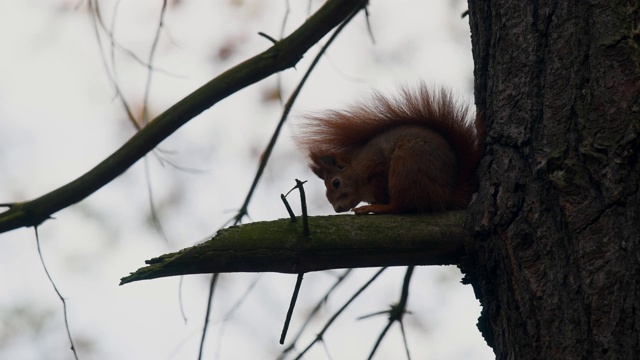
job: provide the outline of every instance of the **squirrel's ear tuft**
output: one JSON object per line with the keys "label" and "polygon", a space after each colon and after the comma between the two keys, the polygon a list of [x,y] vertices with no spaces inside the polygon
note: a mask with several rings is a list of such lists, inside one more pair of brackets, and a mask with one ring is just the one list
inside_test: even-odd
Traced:
{"label": "squirrel's ear tuft", "polygon": [[330,156],[323,156],[319,159],[322,164],[329,168],[333,168],[336,167],[336,159]]}
{"label": "squirrel's ear tuft", "polygon": [[314,156],[312,153],[311,158],[311,162],[309,166],[313,173],[317,175],[320,179],[325,179],[327,173],[335,173],[344,171],[347,166],[347,164],[338,160],[333,156],[328,155],[322,156]]}
{"label": "squirrel's ear tuft", "polygon": [[346,164],[338,161],[335,157],[329,156],[324,156],[319,158],[320,162],[324,165],[326,169],[331,171],[338,172],[342,171],[346,168]]}
{"label": "squirrel's ear tuft", "polygon": [[313,173],[319,177],[319,178],[324,179],[325,175],[325,170],[321,167],[314,163],[310,163],[309,167]]}

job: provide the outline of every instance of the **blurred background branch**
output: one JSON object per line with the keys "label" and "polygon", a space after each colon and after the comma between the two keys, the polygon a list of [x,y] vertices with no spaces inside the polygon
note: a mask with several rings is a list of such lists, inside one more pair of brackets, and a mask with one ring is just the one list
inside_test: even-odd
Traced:
{"label": "blurred background branch", "polygon": [[8,210],[0,214],[0,233],[22,227],[39,225],[58,211],[80,201],[110,182],[126,170],[184,124],[219,101],[241,89],[278,72],[294,66],[302,57],[307,50],[313,46],[333,28],[366,3],[361,0],[330,0],[288,37],[281,40],[265,51],[237,65],[218,76],[166,110],[138,132],[119,149],[91,170],[73,181],[61,187],[31,201],[7,204]]}

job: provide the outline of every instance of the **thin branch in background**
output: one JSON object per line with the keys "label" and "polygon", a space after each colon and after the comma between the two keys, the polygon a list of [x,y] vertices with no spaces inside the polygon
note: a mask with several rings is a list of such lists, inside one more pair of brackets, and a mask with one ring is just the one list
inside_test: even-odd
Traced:
{"label": "thin branch in background", "polygon": [[359,77],[349,74],[344,70],[340,66],[340,65],[336,63],[330,55],[325,55],[327,65],[329,65],[333,71],[343,79],[350,82],[361,84],[366,82],[365,78]]}
{"label": "thin branch in background", "polygon": [[218,346],[216,346],[216,355],[212,358],[219,358],[219,355],[222,349],[222,337],[224,332],[224,328],[226,324],[240,308],[249,295],[254,289],[262,277],[263,273],[259,273],[254,276],[252,281],[245,291],[231,309],[227,312],[222,320],[218,334],[219,334],[217,342]]}
{"label": "thin branch in background", "polygon": [[355,10],[339,25],[323,47],[320,50],[312,62],[296,88],[291,95],[285,104],[281,118],[264,152],[252,184],[243,204],[235,217],[235,224],[238,224],[247,213],[248,205],[257,186],[257,184],[263,173],[279,135],[282,127],[287,119],[293,105],[306,81],[324,53],[350,21],[360,12]]}
{"label": "thin branch in background", "polygon": [[411,358],[408,343],[405,330],[404,323],[405,322],[400,321],[399,323],[403,341],[403,343],[405,350],[407,358],[407,360],[411,360]]}
{"label": "thin branch in background", "polygon": [[[120,0],[114,3],[113,15],[114,14],[110,27],[106,27],[98,6],[96,1],[94,19],[94,26],[99,45],[100,45],[100,37],[96,27],[96,19],[108,36],[110,41],[111,69],[110,72],[101,45],[100,49],[103,56],[103,62],[107,68],[107,73],[116,91],[116,96],[120,99],[124,109],[131,123],[138,131],[149,122],[149,103],[152,79],[154,74],[157,70],[153,65],[161,33],[164,29],[164,20],[168,4],[167,0],[163,1],[158,22],[158,24],[150,50],[148,58],[146,62],[137,57],[133,51],[126,49],[117,43],[114,36],[117,16]],[[142,108],[142,113],[140,119],[136,119],[121,90],[118,82],[115,55],[117,49],[122,51],[147,69],[147,78],[143,97]],[[165,242],[169,242],[167,235],[163,228],[158,214],[151,183],[150,172],[150,165],[146,156],[144,159],[144,171],[151,218],[154,227]],[[152,153],[157,158],[161,165],[168,164],[178,170],[192,173],[197,171],[177,165],[162,156],[162,149],[156,148]]]}
{"label": "thin branch in background", "polygon": [[212,306],[212,302],[215,289],[219,275],[218,273],[213,274],[210,286],[208,301],[208,305],[206,311],[205,319],[203,327],[201,340],[199,349],[198,360],[202,359],[203,352],[209,320]]}
{"label": "thin branch in background", "polygon": [[148,105],[151,87],[152,77],[154,72],[152,68],[155,55],[160,36],[161,31],[164,25],[164,17],[166,13],[167,4],[167,0],[164,0],[162,6],[158,23],[158,26],[154,35],[154,40],[153,40],[148,59],[146,63],[149,67],[148,71],[147,80],[145,87],[144,95],[143,100],[143,111],[141,120],[144,126],[148,121]]}
{"label": "thin branch in background", "polygon": [[[114,13],[110,26],[106,25],[99,7],[97,0],[89,0],[89,11],[101,57],[102,62],[110,82],[114,89],[116,98],[120,100],[129,120],[136,130],[140,130],[147,121],[147,99],[151,75],[151,72],[160,72],[169,76],[179,76],[168,71],[154,67],[151,62],[147,63],[139,57],[131,50],[126,48],[116,41],[115,36],[115,29],[119,4],[120,0],[114,2],[113,15]],[[145,99],[143,104],[142,125],[136,118],[127,101],[119,85],[115,57],[117,50],[121,52],[150,71],[147,81],[147,87],[145,91]],[[151,50],[149,59],[152,60],[155,52],[160,30],[163,25],[163,21],[166,7],[166,0],[165,0],[163,6],[160,18],[160,23]],[[110,65],[106,58],[108,58],[102,45],[101,35],[100,30],[107,34],[109,40],[110,50]]]}
{"label": "thin branch in background", "polygon": [[[111,71],[107,68],[106,70],[109,77],[116,92],[115,96],[120,99],[122,105],[127,115],[127,117],[135,129],[139,131],[141,127],[139,123],[136,119],[125,97],[120,88],[120,83],[119,85],[116,57],[116,53],[117,43],[115,37],[116,21],[118,18],[118,8],[121,2],[122,1],[118,0],[114,3],[113,10],[113,14],[110,27],[106,28],[99,9],[98,3],[96,1],[96,16],[104,31],[107,35],[109,40],[110,58],[110,65]],[[98,37],[98,44],[101,50],[102,55],[102,45]]]}
{"label": "thin branch in background", "polygon": [[365,19],[367,26],[368,33],[371,39],[373,45],[374,43],[374,46],[376,42],[373,33],[370,21],[370,16],[367,8],[364,9],[365,15]]}
{"label": "thin branch in background", "polygon": [[286,316],[279,342],[280,344],[284,344],[289,326],[293,313],[298,296],[301,286],[304,274],[305,273],[298,273],[297,278],[293,293],[291,298],[289,307]]}
{"label": "thin branch in background", "polygon": [[394,321],[389,320],[391,321],[388,321],[385,327],[380,334],[372,350],[367,359],[369,360],[373,359],[373,357],[382,340],[394,322]]}
{"label": "thin branch in background", "polygon": [[78,359],[78,356],[76,350],[70,330],[67,312],[68,314],[66,301],[58,289],[48,270],[46,265],[41,251],[39,235],[37,226],[34,226],[35,235],[38,254],[44,270],[47,277],[49,281],[53,287],[57,295],[61,301],[63,306],[63,314],[65,325],[66,330],[71,347],[72,352],[76,360]]}
{"label": "thin branch in background", "polygon": [[[103,19],[99,10],[98,4],[96,3],[96,15],[103,29],[108,36],[110,44],[110,52],[111,68],[113,75],[113,80],[117,86],[118,79],[116,63],[116,41],[115,37],[116,23],[118,11],[118,8],[122,0],[115,0],[113,7],[113,14],[109,29],[105,28]],[[124,105],[128,113],[130,113],[133,120],[133,116],[130,111],[125,99]],[[99,41],[98,45],[102,48],[102,44]]]}
{"label": "thin branch in background", "polygon": [[397,320],[400,326],[400,329],[402,334],[403,342],[408,360],[411,360],[411,358],[407,340],[405,331],[404,326],[403,318],[404,314],[409,313],[406,309],[408,300],[409,292],[409,288],[412,276],[415,266],[408,266],[405,275],[403,282],[403,287],[401,293],[401,297],[399,303],[397,315]]}
{"label": "thin branch in background", "polygon": [[163,149],[157,146],[151,153],[162,167],[168,166],[177,170],[184,173],[193,174],[201,174],[210,171],[210,169],[206,169],[183,166],[169,159],[169,157],[178,153],[178,151],[172,150]]}
{"label": "thin branch in background", "polygon": [[[124,108],[128,118],[131,123],[137,130],[141,129],[132,112],[131,109],[121,91],[117,80],[115,66],[114,53],[113,49],[117,46],[113,35],[113,31],[106,30],[97,0],[89,0],[89,12],[100,53],[100,57],[110,82],[114,88],[115,95],[121,102]],[[112,61],[111,68],[107,61],[107,57],[103,48],[102,43],[99,26],[104,29],[108,34],[111,46],[111,53]],[[114,5],[114,18],[111,26],[115,28],[115,21],[119,0]]]}
{"label": "thin branch in background", "polygon": [[337,288],[341,284],[342,284],[348,275],[351,274],[353,269],[346,269],[343,273],[339,275],[335,282],[328,290],[323,297],[315,306],[311,311],[307,317],[296,335],[289,346],[283,350],[277,360],[282,360],[287,353],[294,349],[296,344],[304,332],[306,328],[316,316],[319,312],[322,307],[327,301],[330,296]]}
{"label": "thin branch in background", "polygon": [[321,341],[322,346],[328,359],[331,360],[333,359],[329,351],[329,349],[325,341]]}
{"label": "thin branch in background", "polygon": [[182,289],[184,280],[184,276],[181,276],[179,281],[178,290],[178,295],[179,307],[181,315],[185,324],[187,323],[187,318],[186,313],[184,309],[184,304],[182,296]]}
{"label": "thin branch in background", "polygon": [[157,207],[155,203],[155,199],[152,184],[150,172],[150,166],[149,162],[148,157],[145,156],[143,162],[147,193],[147,197],[149,204],[149,208],[152,222],[154,227],[156,231],[162,238],[166,243],[169,243],[169,240],[164,230],[157,211]]}
{"label": "thin branch in background", "polygon": [[327,322],[320,332],[316,336],[316,337],[296,358],[296,360],[302,359],[305,354],[319,341],[323,341],[322,340],[325,333],[333,323],[346,309],[364,290],[372,284],[383,271],[387,269],[386,267],[383,267],[371,277],[371,279],[364,284],[361,288],[356,291],[348,301],[337,311],[334,314]]}
{"label": "thin branch in background", "polygon": [[[136,119],[120,88],[117,78],[117,70],[115,56],[115,52],[117,45],[114,35],[119,4],[120,0],[114,2],[113,16],[110,27],[106,27],[99,8],[98,2],[94,0],[89,0],[90,13],[95,34],[101,55],[102,61],[110,81],[116,92],[116,96],[120,100],[129,120],[136,130],[140,131],[141,125]],[[152,63],[166,7],[166,0],[165,0],[161,12],[160,21],[152,47],[149,58],[149,63],[145,65],[149,72],[146,85],[143,106],[142,122],[145,124],[148,116],[147,106],[152,74],[153,72]],[[150,208],[152,221],[156,230],[167,243],[168,241],[167,236],[163,230],[155,207],[149,172],[149,164],[145,156],[144,165],[148,197]],[[98,24],[108,34],[110,45],[110,51],[111,65],[108,64],[106,55],[103,48]],[[133,52],[127,50],[127,54],[139,60]]]}
{"label": "thin branch in background", "polygon": [[285,4],[285,9],[284,16],[283,16],[280,30],[280,34],[279,38],[281,39],[285,37],[284,36],[286,28],[286,24],[288,20],[290,12],[290,5],[289,0],[284,0]]}
{"label": "thin branch in background", "polygon": [[165,359],[167,360],[182,359],[184,358],[183,352],[185,347],[189,346],[191,342],[194,335],[199,334],[199,329],[193,329],[180,339],[177,341],[172,350],[167,352]]}
{"label": "thin branch in background", "polygon": [[[115,25],[115,15],[120,1],[118,0],[114,5],[114,18],[110,26],[106,25],[99,8],[97,0],[89,0],[90,15],[92,15],[92,22],[97,21],[96,25],[100,26],[95,29],[104,31],[109,37],[113,50],[118,50],[131,58],[135,62],[146,68],[150,67],[149,65],[132,51],[116,41],[114,34]],[[170,74],[168,71],[160,69],[153,69],[165,73]]]}
{"label": "thin branch in background", "polygon": [[394,322],[399,322],[401,327],[406,353],[409,360],[410,360],[410,356],[402,323],[403,316],[406,312],[406,307],[408,299],[409,286],[412,274],[415,267],[413,266],[408,266],[405,275],[400,299],[397,304],[392,305],[390,310],[388,311],[389,315],[387,324],[379,336],[368,358],[368,359],[372,359],[382,340]]}
{"label": "thin branch in background", "polygon": [[279,38],[281,39],[285,37],[284,36],[286,28],[286,24],[288,20],[290,12],[290,5],[289,0],[284,0],[285,2],[285,10],[281,25]]}
{"label": "thin branch in background", "polygon": [[[285,10],[281,25],[279,37],[280,39],[284,38],[285,31],[290,12],[290,5],[289,0],[285,0]],[[284,106],[283,99],[282,77],[282,73],[278,73],[276,77],[276,86],[278,94],[278,100],[281,106]]]}
{"label": "thin branch in background", "polygon": [[241,306],[245,300],[248,296],[250,292],[252,292],[255,287],[258,283],[263,274],[259,273],[255,275],[253,280],[241,296],[239,301],[235,303],[233,307],[227,312],[222,321],[226,322],[232,318],[236,311],[238,311]]}
{"label": "thin branch in background", "polygon": [[[153,67],[138,56],[131,50],[116,41],[114,34],[115,24],[115,16],[110,27],[106,25],[97,4],[97,0],[90,0],[89,5],[90,10],[90,15],[96,19],[91,18],[94,22],[97,18],[97,24],[100,27],[95,30],[101,29],[109,36],[112,49],[112,56],[116,49],[117,50],[129,57],[132,60],[147,69],[152,69],[156,72],[169,76],[176,77],[183,77],[165,69]],[[118,0],[114,7],[114,14],[117,13],[117,8],[120,1]],[[95,6],[90,2],[95,2]],[[174,43],[170,37],[168,38]]]}
{"label": "thin branch in background", "polygon": [[[148,122],[149,112],[148,110],[152,79],[154,71],[152,68],[161,31],[163,27],[167,4],[167,0],[164,0],[162,6],[158,23],[150,51],[147,63],[148,64],[147,79],[144,92],[142,110],[142,115],[140,121],[144,127]],[[144,158],[145,178],[147,186],[147,192],[151,217],[154,227],[165,242],[169,242],[159,217],[154,199],[150,171],[150,166],[147,155]]]}

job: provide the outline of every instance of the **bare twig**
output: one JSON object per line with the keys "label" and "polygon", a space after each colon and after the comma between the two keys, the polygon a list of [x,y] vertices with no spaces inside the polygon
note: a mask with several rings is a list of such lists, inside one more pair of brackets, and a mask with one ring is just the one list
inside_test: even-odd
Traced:
{"label": "bare twig", "polygon": [[397,321],[400,325],[404,341],[406,353],[409,360],[410,360],[410,356],[404,332],[404,328],[402,324],[403,315],[405,315],[408,298],[408,294],[411,277],[415,266],[408,266],[405,275],[400,299],[397,304],[393,304],[388,312],[389,316],[387,324],[379,336],[368,358],[369,360],[372,359],[383,338],[384,338],[393,323]]}
{"label": "bare twig", "polygon": [[[304,182],[296,179],[296,185],[286,195],[281,193],[281,198],[290,216],[292,222],[296,223],[296,218],[286,198],[293,190],[298,189],[300,194],[303,219],[303,234],[306,238],[310,233],[308,223],[308,217],[306,205],[306,199],[303,186]],[[297,299],[302,282],[304,273],[298,273],[296,283],[292,295],[281,334],[280,340],[280,344],[284,344]]]}
{"label": "bare twig", "polygon": [[337,311],[334,314],[328,321],[312,342],[296,357],[296,360],[302,359],[306,352],[310,350],[318,341],[322,341],[324,335],[329,328],[333,323],[346,309],[367,287],[371,285],[384,270],[386,270],[386,267],[383,267],[362,286],[359,290],[355,292],[347,302]]}
{"label": "bare twig", "polygon": [[297,299],[299,291],[300,290],[304,274],[302,273],[297,274],[297,279],[286,316],[285,321],[279,342],[280,344],[284,344],[289,326],[293,313]]}
{"label": "bare twig", "polygon": [[152,68],[153,62],[156,52],[157,47],[159,40],[161,31],[164,25],[164,17],[166,12],[167,4],[167,0],[163,0],[162,6],[158,23],[158,26],[154,36],[147,63],[149,67],[145,89],[144,93],[143,106],[142,120],[143,125],[146,125],[148,121],[148,105],[150,94],[152,78],[154,72]]}
{"label": "bare twig", "polygon": [[182,289],[184,281],[184,277],[180,277],[178,288],[178,300],[180,312],[181,315],[185,324],[187,323],[187,317],[185,312],[183,299],[182,296]]}
{"label": "bare twig", "polygon": [[[146,126],[148,122],[149,110],[149,101],[151,89],[151,84],[154,71],[152,67],[163,24],[167,6],[167,0],[164,0],[162,5],[158,22],[158,26],[156,30],[150,51],[147,63],[148,64],[147,79],[145,86],[142,109],[142,115],[140,120],[142,126]],[[166,242],[168,242],[168,238],[164,230],[155,204],[150,172],[150,165],[147,157],[145,157],[144,165],[145,173],[144,171],[147,187],[147,192],[151,217],[154,226],[156,230],[164,240]],[[160,155],[157,155],[161,162],[163,161]],[[139,124],[136,120],[135,124]]]}
{"label": "bare twig", "polygon": [[334,284],[329,288],[325,294],[316,304],[308,316],[296,335],[288,347],[284,349],[278,359],[282,360],[286,354],[294,349],[296,344],[306,328],[310,323],[313,318],[317,315],[322,307],[327,301],[330,296],[337,288],[341,284],[342,284],[348,275],[351,274],[353,269],[346,269],[336,280]]}
{"label": "bare twig", "polygon": [[[107,28],[104,24],[100,10],[99,3],[95,0],[89,0],[88,2],[89,10],[98,46],[100,51],[102,62],[108,77],[114,88],[117,97],[121,102],[129,120],[136,130],[140,130],[141,126],[136,120],[130,107],[120,89],[117,79],[117,75],[115,61],[115,51],[117,44],[113,35],[113,31],[115,27],[115,22],[117,11],[120,1],[116,1],[114,5],[114,14],[113,21],[111,25],[111,30],[107,30]],[[99,29],[99,25],[108,34],[111,47],[111,62],[112,70],[109,66],[106,55],[102,46],[101,37]],[[133,54],[134,53],[127,50],[127,53],[134,58],[140,61],[142,61]]]}
{"label": "bare twig", "polygon": [[[285,12],[282,21],[279,37],[283,39],[285,32],[286,24],[288,20],[290,12],[290,7],[289,0],[284,0],[285,2]],[[282,85],[282,78],[281,73],[277,74],[277,81],[276,79],[277,84],[278,98],[279,101],[281,106],[283,106],[283,99],[282,92],[283,94]]]}
{"label": "bare twig", "polygon": [[[304,273],[300,272],[302,273],[298,273],[297,279],[291,299],[290,304],[288,309],[280,339],[280,344],[284,344],[292,315],[294,310],[297,299],[302,282]],[[303,221],[303,237],[306,238],[310,235],[306,202],[306,198],[303,184],[306,183],[295,178],[296,184],[295,188],[299,189],[301,206]],[[285,200],[285,204],[290,212],[290,208],[287,203]]]}
{"label": "bare twig", "polygon": [[310,230],[308,222],[308,214],[307,210],[306,197],[304,189],[304,183],[307,181],[302,181],[295,179],[297,186],[295,186],[299,189],[300,197],[301,207],[303,223],[303,236],[307,238],[310,234]]}
{"label": "bare twig", "polygon": [[297,221],[296,217],[291,208],[291,207],[286,198],[286,195],[282,194],[281,195],[281,200],[282,200],[284,205],[291,220],[291,222],[295,223]]}
{"label": "bare twig", "polygon": [[144,159],[144,174],[146,182],[147,197],[149,204],[150,213],[152,222],[156,231],[161,237],[168,244],[169,240],[163,227],[158,213],[156,204],[152,185],[152,181],[150,171],[150,165],[147,156]]}
{"label": "bare twig", "polygon": [[212,306],[212,301],[219,274],[213,274],[211,284],[210,282],[209,298],[202,334],[199,350],[198,360],[201,360],[202,358],[204,348],[204,344],[208,327],[208,325],[210,318],[210,314]]}
{"label": "bare twig", "polygon": [[70,329],[68,318],[67,305],[66,301],[57,287],[48,270],[46,265],[41,251],[39,235],[37,226],[34,226],[37,248],[38,254],[42,264],[43,268],[48,279],[57,295],[61,301],[63,306],[63,314],[65,325],[65,327],[69,341],[70,341],[71,349],[75,359],[78,360],[77,350],[74,344]]}
{"label": "bare twig", "polygon": [[258,32],[258,36],[259,35],[267,39],[273,43],[274,44],[275,44],[279,41],[269,35],[263,32]]}
{"label": "bare twig", "polygon": [[217,341],[216,352],[213,358],[218,359],[223,346],[222,337],[223,331],[226,324],[240,308],[241,306],[248,297],[249,293],[251,293],[254,289],[258,283],[262,276],[262,274],[256,274],[251,282],[243,294],[239,298],[239,299],[225,315],[222,320]]}

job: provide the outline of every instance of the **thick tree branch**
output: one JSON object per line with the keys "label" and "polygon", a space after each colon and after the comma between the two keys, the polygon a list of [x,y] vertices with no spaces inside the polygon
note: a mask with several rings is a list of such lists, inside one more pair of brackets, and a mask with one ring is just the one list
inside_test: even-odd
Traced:
{"label": "thick tree branch", "polygon": [[267,272],[296,273],[343,268],[412,265],[441,265],[456,264],[465,252],[465,246],[470,240],[468,233],[463,228],[465,211],[456,211],[436,214],[399,216],[393,215],[359,216],[326,216],[309,218],[311,235],[305,239],[302,234],[302,226],[287,219],[236,226],[221,230],[209,241],[177,252],[163,255],[145,262],[149,265],[121,279],[121,284],[137,281],[169,276],[204,273],[237,272]]}
{"label": "thick tree branch", "polygon": [[353,13],[365,5],[367,1],[359,0],[330,0],[293,33],[275,44],[267,50],[223,73],[171,107],[152,121],[109,157],[85,174],[73,181],[53,191],[31,201],[12,204],[8,210],[0,214],[0,233],[26,226],[38,225],[49,218],[56,212],[82,200],[121,174],[170,135],[187,122],[219,101],[239,90],[259,81],[273,74],[294,66],[302,57],[307,50],[315,44],[332,29]]}

